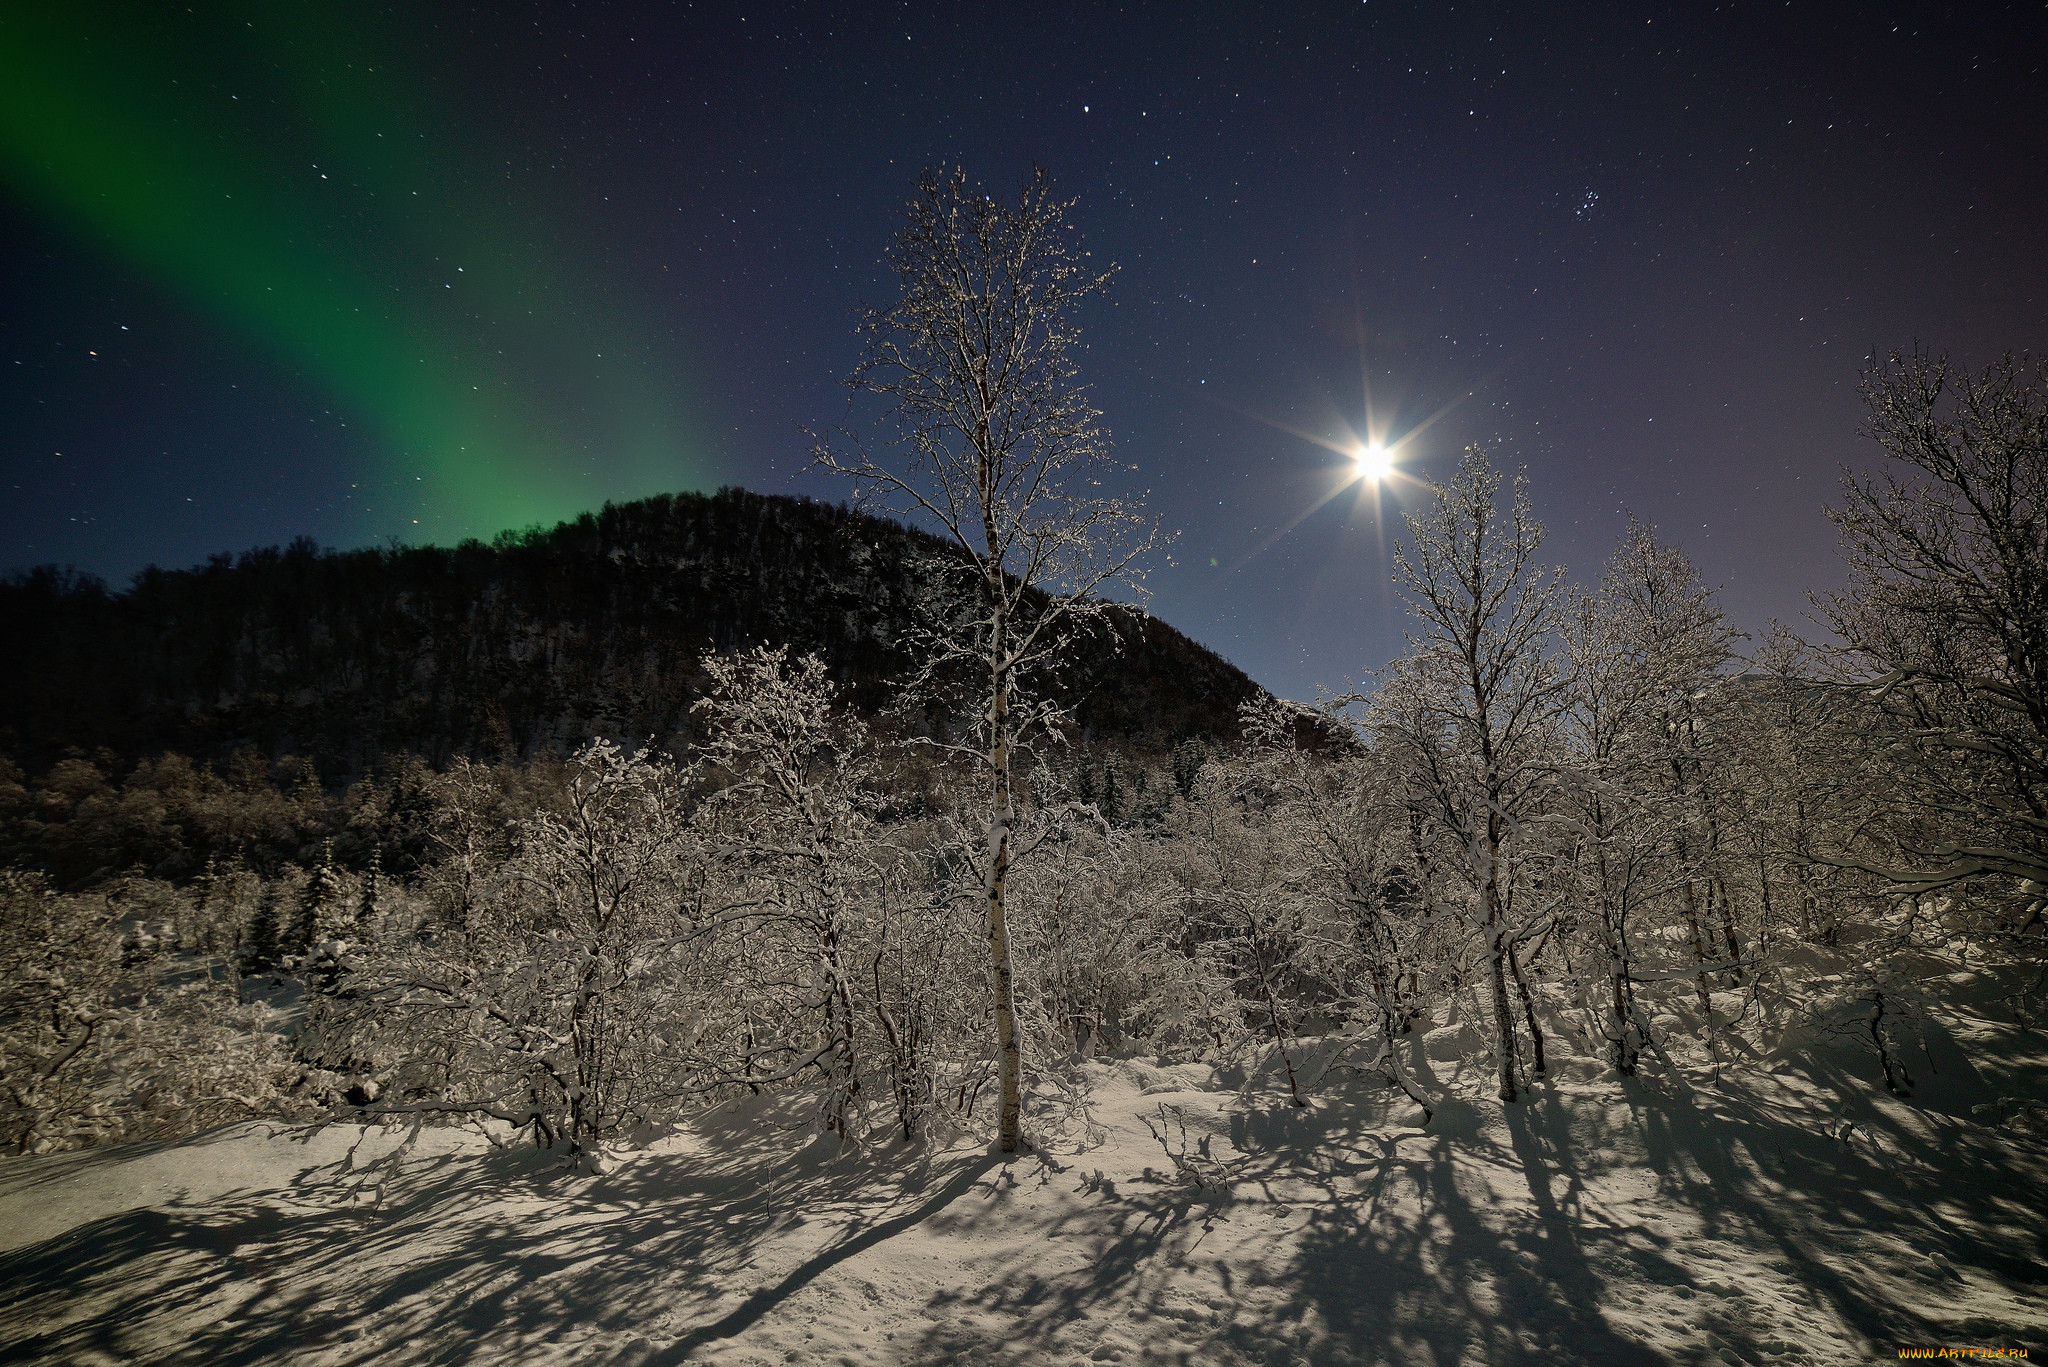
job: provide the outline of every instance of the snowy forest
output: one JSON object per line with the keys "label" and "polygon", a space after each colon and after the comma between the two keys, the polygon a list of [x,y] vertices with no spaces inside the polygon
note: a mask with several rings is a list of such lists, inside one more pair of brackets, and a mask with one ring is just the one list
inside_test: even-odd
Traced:
{"label": "snowy forest", "polygon": [[[0,877],[0,1142],[19,1155],[199,1135],[234,1121],[388,1135],[386,1167],[456,1126],[598,1177],[714,1109],[769,1108],[836,1153],[1086,1154],[1104,1135],[1088,1079],[1125,1060],[1285,1114],[1345,1104],[1424,1134],[1552,1094],[1701,1099],[1784,1075],[1788,1056],[1835,1059],[1840,1092],[1799,1125],[1847,1162],[1860,1144],[1852,1092],[2032,1145],[2048,1118],[2031,1084],[1985,1082],[1956,1012],[2001,1038],[2038,1040],[2048,1002],[2048,371],[2014,358],[1972,371],[1919,351],[1872,363],[1863,380],[1876,472],[1847,477],[1832,508],[1849,574],[1806,625],[1740,633],[1678,545],[1633,521],[1604,565],[1572,575],[1546,560],[1540,488],[1476,447],[1410,499],[1389,568],[1409,617],[1407,653],[1310,703],[1252,695],[1229,723],[1148,746],[1104,744],[1061,699],[1079,642],[1136,628],[1143,567],[1168,538],[1098,481],[1115,457],[1076,373],[1076,310],[1104,284],[1043,180],[1002,204],[934,176],[890,254],[901,297],[867,315],[853,391],[874,425],[814,436],[859,503],[921,529],[897,675],[859,707],[821,656],[763,643],[705,652],[685,746],[620,733],[565,752],[380,758],[344,787],[306,760],[146,758],[120,774],[86,754],[0,775],[8,871]],[[1162,1101],[1148,1120],[1161,1177],[1183,1192],[1229,1191],[1236,1164]]]}

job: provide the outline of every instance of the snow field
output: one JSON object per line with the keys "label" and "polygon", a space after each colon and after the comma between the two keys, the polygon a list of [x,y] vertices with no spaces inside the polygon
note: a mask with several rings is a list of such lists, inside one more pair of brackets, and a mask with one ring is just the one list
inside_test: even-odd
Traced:
{"label": "snow field", "polygon": [[[132,1146],[19,1161],[0,1169],[0,1359],[59,1363],[465,1363],[1314,1364],[1851,1362],[1942,1343],[2048,1348],[2048,1286],[2040,1218],[2048,1188],[2048,1145],[2025,1128],[1886,1096],[1854,1072],[1868,1062],[1795,1033],[1768,1064],[1685,1094],[1604,1076],[1559,1033],[1559,1075],[1512,1108],[1462,1093],[1441,1020],[1411,1045],[1411,1067],[1443,1104],[1430,1122],[1334,1043],[1299,1042],[1298,1070],[1317,1081],[1312,1105],[1296,1109],[1270,1064],[1243,1081],[1203,1065],[1089,1061],[1072,1065],[1092,1120],[1007,1163],[970,1144],[921,1153],[895,1145],[844,1153],[802,1129],[812,1098],[788,1094],[715,1110],[687,1129],[609,1156],[603,1175],[569,1172],[533,1149],[496,1150],[474,1133],[428,1130],[392,1175],[363,1165],[396,1147],[398,1133],[235,1127],[174,1146]],[[2041,1041],[1979,1017],[1955,1017],[1938,1033],[2021,1118],[2048,1070]]]}

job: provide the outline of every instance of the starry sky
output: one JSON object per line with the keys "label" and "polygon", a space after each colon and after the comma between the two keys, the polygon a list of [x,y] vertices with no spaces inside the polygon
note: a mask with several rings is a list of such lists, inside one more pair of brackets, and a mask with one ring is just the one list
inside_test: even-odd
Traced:
{"label": "starry sky", "polygon": [[[1085,319],[1084,371],[1139,497],[1179,536],[1151,572],[1152,609],[1289,697],[1356,679],[1402,650],[1403,616],[1388,573],[1400,512],[1473,441],[1528,473],[1550,556],[1590,579],[1632,511],[1689,551],[1743,629],[1801,617],[1841,576],[1824,510],[1843,464],[1869,464],[1855,383],[1870,352],[1923,344],[1971,363],[2048,346],[2048,13],[2041,6],[1763,3],[1526,6],[1393,2],[1047,7],[898,4],[108,5],[0,4],[0,569],[66,563],[110,579],[306,535],[326,545],[453,543],[664,490],[743,487],[840,499],[850,492],[810,465],[806,432],[843,420],[857,306],[890,297],[879,258],[921,168],[958,165],[1002,194],[1036,161],[1072,196],[1089,249],[1121,272]],[[1363,433],[1396,442],[1402,474],[1380,490],[1358,483],[1340,450]]]}

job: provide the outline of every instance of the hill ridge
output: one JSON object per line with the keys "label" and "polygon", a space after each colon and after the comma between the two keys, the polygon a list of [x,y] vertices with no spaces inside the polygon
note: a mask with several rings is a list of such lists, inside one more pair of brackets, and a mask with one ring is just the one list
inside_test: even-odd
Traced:
{"label": "hill ridge", "polygon": [[[460,754],[504,759],[599,736],[673,744],[687,738],[701,652],[764,643],[818,652],[857,709],[876,712],[911,664],[904,643],[917,613],[917,560],[947,551],[936,536],[843,505],[728,486],[712,494],[675,493],[613,504],[560,523],[447,546],[323,550],[308,537],[179,570],[144,569],[125,591],[46,565],[0,583],[0,626],[15,647],[0,666],[0,750],[30,768],[103,747],[126,759],[166,749],[217,759],[240,747],[313,756],[329,778],[358,772],[386,752],[411,751],[438,763]],[[1140,608],[1112,608],[1119,641],[1091,640],[1063,688],[1086,737],[1150,753],[1186,736],[1232,736],[1238,703],[1264,692],[1241,670]]]}

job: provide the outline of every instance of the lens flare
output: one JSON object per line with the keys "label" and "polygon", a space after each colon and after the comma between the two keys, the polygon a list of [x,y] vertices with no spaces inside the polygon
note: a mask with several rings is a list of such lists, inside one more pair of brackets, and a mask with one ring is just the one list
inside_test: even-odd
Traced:
{"label": "lens flare", "polygon": [[1392,454],[1388,448],[1376,441],[1364,443],[1355,448],[1352,457],[1354,465],[1360,477],[1374,484],[1384,482],[1393,472]]}

